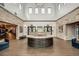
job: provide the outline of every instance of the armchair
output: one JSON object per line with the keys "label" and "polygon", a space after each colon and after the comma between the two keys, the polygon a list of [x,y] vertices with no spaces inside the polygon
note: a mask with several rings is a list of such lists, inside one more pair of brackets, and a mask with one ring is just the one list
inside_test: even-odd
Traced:
{"label": "armchair", "polygon": [[79,43],[77,43],[76,38],[73,38],[72,41],[72,46],[78,49],[79,49]]}

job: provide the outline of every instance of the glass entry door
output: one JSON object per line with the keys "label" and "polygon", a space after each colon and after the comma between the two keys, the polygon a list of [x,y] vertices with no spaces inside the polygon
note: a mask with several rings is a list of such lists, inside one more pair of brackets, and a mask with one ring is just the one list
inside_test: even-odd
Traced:
{"label": "glass entry door", "polygon": [[79,23],[76,27],[76,35],[78,41],[79,39]]}

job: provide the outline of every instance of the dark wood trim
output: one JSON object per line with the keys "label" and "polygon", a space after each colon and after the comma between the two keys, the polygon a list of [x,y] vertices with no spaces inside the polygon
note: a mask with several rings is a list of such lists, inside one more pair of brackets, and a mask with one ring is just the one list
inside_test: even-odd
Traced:
{"label": "dark wood trim", "polygon": [[20,20],[24,22],[21,18],[15,15],[3,7],[1,5],[0,8],[1,8],[5,11],[9,13],[15,17],[16,17]]}
{"label": "dark wood trim", "polygon": [[[33,38],[27,37],[28,41],[28,47],[37,48],[44,48],[49,47],[53,47],[53,37],[45,38]],[[38,43],[37,44],[37,42],[38,42]]]}
{"label": "dark wood trim", "polygon": [[57,19],[56,21],[57,21],[68,15],[78,9],[79,9],[79,7],[78,7],[74,8],[74,9],[63,16]]}

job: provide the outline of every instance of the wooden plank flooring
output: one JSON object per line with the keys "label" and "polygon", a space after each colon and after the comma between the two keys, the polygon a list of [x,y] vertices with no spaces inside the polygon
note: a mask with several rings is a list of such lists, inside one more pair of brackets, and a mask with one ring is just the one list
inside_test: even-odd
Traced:
{"label": "wooden plank flooring", "polygon": [[2,51],[0,51],[0,56],[79,56],[79,49],[74,48],[71,46],[71,42],[70,41],[66,41],[61,39],[54,38],[54,45],[52,47],[46,48],[29,48],[27,45],[27,39],[21,40],[11,40],[10,43],[10,47]]}

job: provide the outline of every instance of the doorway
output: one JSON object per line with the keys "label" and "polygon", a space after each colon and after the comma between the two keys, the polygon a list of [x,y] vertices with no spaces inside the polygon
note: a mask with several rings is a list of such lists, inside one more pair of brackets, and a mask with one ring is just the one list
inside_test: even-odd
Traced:
{"label": "doorway", "polygon": [[16,38],[16,26],[9,24],[11,25],[7,25],[6,28],[8,29],[7,38],[9,38],[9,40],[15,40]]}
{"label": "doorway", "polygon": [[76,24],[76,29],[75,29],[77,40],[79,40],[79,24]]}
{"label": "doorway", "polygon": [[16,29],[17,25],[5,22],[0,21],[0,26],[1,28],[6,30],[6,38],[10,40],[15,40],[16,38]]}

